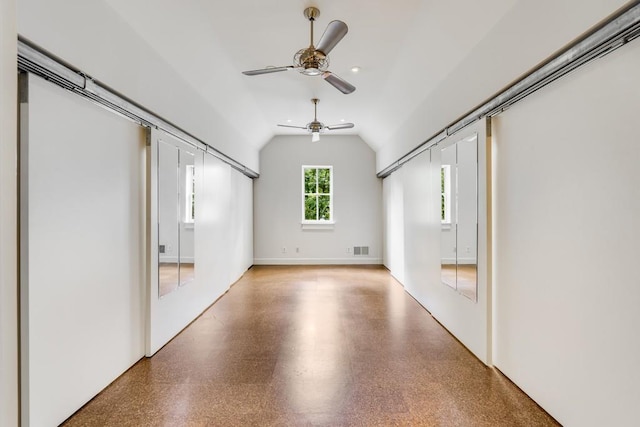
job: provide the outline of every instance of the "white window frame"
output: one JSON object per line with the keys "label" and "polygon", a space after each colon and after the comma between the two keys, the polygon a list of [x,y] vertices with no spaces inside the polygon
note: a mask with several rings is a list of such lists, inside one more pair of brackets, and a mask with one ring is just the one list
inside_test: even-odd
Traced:
{"label": "white window frame", "polygon": [[195,165],[186,165],[185,168],[185,217],[184,222],[187,224],[193,224],[195,221],[195,212],[193,208],[192,209],[195,190]]}
{"label": "white window frame", "polygon": [[[451,212],[452,208],[451,203],[451,165],[441,165],[441,201],[444,197],[444,218],[441,217],[441,221],[442,225],[447,226],[451,226]],[[444,177],[444,185],[442,185],[442,180]],[[442,187],[444,187],[444,191],[442,191]]]}
{"label": "white window frame", "polygon": [[[323,226],[335,224],[334,197],[334,180],[333,167],[330,165],[302,165],[301,172],[301,224],[304,226]],[[329,169],[330,173],[330,193],[328,193],[330,200],[329,206],[330,212],[330,220],[325,220],[318,219],[314,220],[309,220],[305,219],[305,197],[307,194],[305,190],[305,169]],[[318,195],[319,193],[308,193]],[[322,193],[323,195],[327,193]]]}

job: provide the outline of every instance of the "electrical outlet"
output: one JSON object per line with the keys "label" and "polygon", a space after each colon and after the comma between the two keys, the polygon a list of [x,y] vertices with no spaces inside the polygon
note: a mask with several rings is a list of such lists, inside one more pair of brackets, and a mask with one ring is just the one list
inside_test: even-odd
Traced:
{"label": "electrical outlet", "polygon": [[284,253],[282,254],[286,253],[286,247],[282,247],[281,249],[281,253]]}
{"label": "electrical outlet", "polygon": [[299,253],[300,251],[299,247],[296,247],[296,253]]}
{"label": "electrical outlet", "polygon": [[349,254],[351,253],[351,247],[347,247],[346,249],[346,253]]}
{"label": "electrical outlet", "polygon": [[466,247],[466,253],[470,253],[470,247]]}

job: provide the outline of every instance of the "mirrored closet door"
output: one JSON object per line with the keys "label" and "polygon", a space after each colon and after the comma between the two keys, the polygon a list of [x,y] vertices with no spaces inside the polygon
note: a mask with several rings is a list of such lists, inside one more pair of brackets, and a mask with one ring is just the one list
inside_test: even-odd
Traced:
{"label": "mirrored closet door", "polygon": [[477,220],[478,214],[478,142],[477,133],[456,142],[441,147],[441,220],[442,224],[441,233],[441,279],[443,283],[455,289],[461,294],[474,301],[477,301],[477,258],[478,236]]}

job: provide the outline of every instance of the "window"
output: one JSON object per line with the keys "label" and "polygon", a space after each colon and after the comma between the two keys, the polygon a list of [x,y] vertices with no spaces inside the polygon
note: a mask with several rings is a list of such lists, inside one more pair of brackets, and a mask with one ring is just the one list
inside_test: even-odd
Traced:
{"label": "window", "polygon": [[303,223],[333,223],[333,202],[332,193],[333,187],[332,166],[302,166],[303,204],[303,217],[302,219]]}
{"label": "window", "polygon": [[185,218],[185,223],[194,223],[195,217],[195,169],[194,165],[186,165],[186,177],[185,181],[186,185],[186,193]]}
{"label": "window", "polygon": [[441,220],[442,224],[451,224],[451,216],[450,189],[450,165],[442,165],[441,168]]}

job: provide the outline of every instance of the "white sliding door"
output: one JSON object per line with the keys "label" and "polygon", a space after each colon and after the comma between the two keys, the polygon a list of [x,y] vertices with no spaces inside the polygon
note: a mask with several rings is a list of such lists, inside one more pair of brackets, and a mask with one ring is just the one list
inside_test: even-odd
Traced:
{"label": "white sliding door", "polygon": [[561,423],[567,426],[636,426],[640,419],[637,407],[640,400],[640,334],[640,282],[637,271],[640,248],[640,129],[638,123],[640,92],[637,77],[640,73],[640,41],[636,40],[542,89],[498,116],[495,122],[494,234],[495,294],[495,365]]}
{"label": "white sliding door", "polygon": [[[232,258],[241,257],[230,249],[229,238],[231,231],[230,204],[231,168],[220,160],[191,146],[163,131],[152,129],[148,154],[149,200],[149,260],[149,316],[146,354],[151,357],[228,289]],[[250,186],[248,195],[236,194],[240,203],[251,197]],[[243,224],[242,231],[251,234],[248,224]],[[244,217],[250,209],[249,205],[242,208]],[[241,275],[248,266],[243,264]]]}
{"label": "white sliding door", "polygon": [[[394,229],[404,231],[402,252],[404,267],[403,283],[407,291],[459,340],[485,364],[491,365],[491,315],[492,311],[490,222],[488,206],[490,195],[487,186],[490,167],[486,120],[481,120],[413,158],[385,180],[387,186],[395,185],[393,179],[399,179],[401,187],[393,191],[401,191],[402,217]],[[449,167],[451,186],[447,198],[451,200],[443,205],[443,165]],[[392,195],[386,201],[388,213],[393,210],[391,203],[399,203]],[[453,151],[453,161],[447,161],[447,151]],[[445,219],[443,215],[445,205],[451,210]],[[388,242],[394,242],[388,235]]]}
{"label": "white sliding door", "polygon": [[62,422],[144,355],[144,189],[144,134],[139,126],[37,77],[24,75],[21,100],[21,208],[21,237],[22,421],[24,426],[52,426]]}
{"label": "white sliding door", "polygon": [[195,254],[194,239],[200,216],[195,214],[196,207],[200,206],[202,168],[203,154],[197,149],[160,130],[152,129],[148,148],[149,214],[149,248],[149,316],[146,352],[147,356],[151,356],[178,333],[203,310],[196,296],[202,283],[195,265]]}
{"label": "white sliding door", "polygon": [[383,204],[384,208],[383,212],[384,218],[383,223],[385,240],[384,238],[383,262],[393,276],[401,283],[405,283],[404,276],[405,269],[404,264],[405,255],[404,252],[404,228],[403,171],[402,167],[383,180]]}

